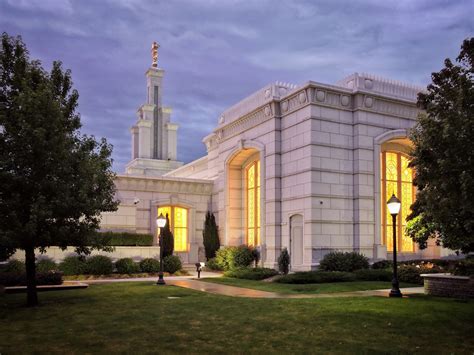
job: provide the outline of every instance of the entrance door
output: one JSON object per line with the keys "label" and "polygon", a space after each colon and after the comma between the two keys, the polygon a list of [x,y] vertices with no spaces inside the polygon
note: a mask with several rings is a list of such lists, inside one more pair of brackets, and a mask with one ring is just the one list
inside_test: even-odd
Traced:
{"label": "entrance door", "polygon": [[300,269],[303,263],[303,250],[304,246],[303,239],[303,219],[302,215],[293,215],[290,219],[290,242],[291,264],[291,270],[296,270]]}

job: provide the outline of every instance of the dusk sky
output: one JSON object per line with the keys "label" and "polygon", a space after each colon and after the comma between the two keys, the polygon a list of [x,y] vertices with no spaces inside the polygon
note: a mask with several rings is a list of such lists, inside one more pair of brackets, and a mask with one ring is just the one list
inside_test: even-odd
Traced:
{"label": "dusk sky", "polygon": [[178,159],[187,162],[205,155],[205,147],[201,141],[215,126],[222,111],[267,84],[278,81],[300,84],[310,80],[331,84],[354,72],[365,72],[424,86],[429,83],[431,72],[440,70],[446,57],[456,58],[464,38],[474,35],[474,0],[382,1],[373,0],[355,1],[265,1],[217,1],[47,0],[0,0],[0,30],[13,35],[21,35],[33,58],[39,59],[48,70],[53,60],[61,60],[66,68],[71,69],[75,87],[80,93],[79,111],[82,117],[84,133],[106,138],[114,147],[114,170],[122,172],[131,155],[130,128],[136,120],[136,110],[145,100],[146,91],[144,74],[151,64],[150,46],[155,39],[160,45],[158,66],[165,70],[163,104],[173,108],[172,121],[179,123]]}

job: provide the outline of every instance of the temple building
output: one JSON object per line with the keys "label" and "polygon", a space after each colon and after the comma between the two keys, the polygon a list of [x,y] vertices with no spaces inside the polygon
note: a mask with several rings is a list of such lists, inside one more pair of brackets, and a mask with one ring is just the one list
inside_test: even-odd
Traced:
{"label": "temple building", "polygon": [[[448,255],[450,251],[433,244],[421,251],[404,232],[407,216],[415,196],[412,170],[408,165],[408,154],[411,144],[407,136],[417,117],[416,96],[423,88],[366,74],[353,74],[333,84],[327,84],[311,81],[298,85],[277,82],[266,86],[227,109],[216,120],[215,129],[202,139],[207,149],[207,155],[185,165],[177,161],[177,125],[170,121],[171,109],[162,105],[164,71],[157,66],[157,44],[152,50],[154,60],[146,75],[147,102],[139,108],[137,122],[131,127],[132,157],[124,173],[116,177],[117,197],[121,202],[118,212],[103,214],[102,229],[157,234],[155,220],[160,213],[168,214],[175,239],[175,250],[186,264],[204,260],[202,232],[205,215],[208,210],[215,214],[222,245],[252,245],[260,248],[264,266],[275,267],[282,248],[287,247],[290,253],[292,270],[308,270],[316,267],[323,256],[332,250],[361,252],[373,260],[391,258],[390,253],[397,246],[400,259],[435,258]],[[385,203],[393,193],[401,200],[396,246],[392,242],[392,220]]]}

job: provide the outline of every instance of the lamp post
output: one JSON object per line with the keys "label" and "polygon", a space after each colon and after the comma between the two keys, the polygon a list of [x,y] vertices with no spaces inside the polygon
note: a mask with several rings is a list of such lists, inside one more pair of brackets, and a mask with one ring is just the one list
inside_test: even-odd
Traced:
{"label": "lamp post", "polygon": [[399,199],[393,193],[391,197],[387,202],[387,206],[392,217],[393,231],[393,271],[392,288],[389,294],[389,297],[402,297],[402,294],[399,288],[399,284],[397,272],[397,249],[396,226],[396,218],[400,210],[401,204]]}
{"label": "lamp post", "polygon": [[164,285],[166,284],[163,277],[163,239],[162,232],[163,228],[166,224],[166,219],[161,212],[160,214],[156,220],[156,224],[159,229],[159,236],[160,256],[160,265],[159,278],[157,282],[157,285]]}

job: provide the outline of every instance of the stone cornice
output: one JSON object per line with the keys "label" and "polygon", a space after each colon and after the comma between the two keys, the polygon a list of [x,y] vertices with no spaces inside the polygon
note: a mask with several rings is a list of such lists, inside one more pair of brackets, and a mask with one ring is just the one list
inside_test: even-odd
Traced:
{"label": "stone cornice", "polygon": [[209,195],[212,193],[213,181],[198,179],[179,178],[175,177],[171,178],[167,177],[141,177],[125,175],[117,175],[115,181],[116,186],[118,190],[127,190],[152,192],[181,193],[185,193],[205,195]]}

